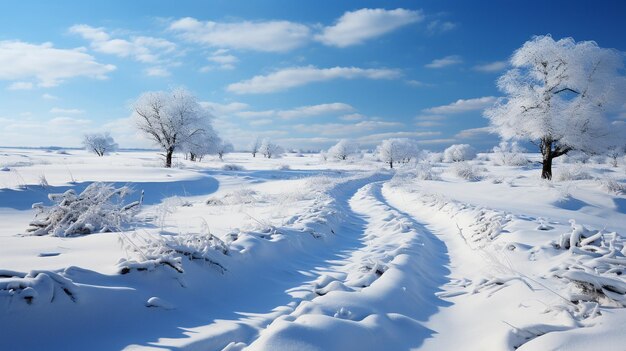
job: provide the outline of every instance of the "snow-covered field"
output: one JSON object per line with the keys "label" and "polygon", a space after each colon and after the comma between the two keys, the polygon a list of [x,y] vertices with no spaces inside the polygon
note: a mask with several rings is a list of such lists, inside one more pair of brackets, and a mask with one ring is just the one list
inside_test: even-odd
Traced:
{"label": "snow-covered field", "polygon": [[[496,166],[486,154],[466,163],[423,162],[398,166],[391,172],[369,154],[363,159],[337,162],[325,161],[317,154],[288,154],[272,160],[237,152],[198,163],[178,159],[172,169],[161,168],[162,161],[155,152],[120,152],[103,157],[72,150],[65,152],[3,148],[0,152],[0,320],[3,350],[111,350],[124,349],[245,350],[626,350],[626,246],[626,197],[623,193],[626,171],[623,159],[617,168],[605,163],[567,164],[557,161],[554,181],[539,180],[541,165]],[[141,206],[132,208],[134,217],[105,232],[67,237],[28,234],[27,230],[37,211],[31,204],[53,205],[47,196],[72,190],[78,195],[94,182],[112,183],[115,188],[129,186],[133,192],[127,196],[125,204],[141,200]]]}

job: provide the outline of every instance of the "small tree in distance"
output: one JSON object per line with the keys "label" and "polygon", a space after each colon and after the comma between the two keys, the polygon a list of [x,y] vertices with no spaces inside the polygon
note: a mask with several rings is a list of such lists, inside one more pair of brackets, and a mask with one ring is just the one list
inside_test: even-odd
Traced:
{"label": "small tree in distance", "polygon": [[335,145],[328,149],[327,153],[329,157],[339,160],[346,160],[349,156],[354,154],[358,152],[358,146],[354,143],[352,143],[345,139],[342,139]]}
{"label": "small tree in distance", "polygon": [[108,132],[103,133],[99,133],[85,134],[82,142],[85,149],[89,151],[94,153],[99,156],[103,156],[109,153],[117,150],[118,146]]}
{"label": "small tree in distance", "polygon": [[278,145],[274,143],[270,140],[270,139],[266,138],[261,142],[261,144],[259,148],[259,152],[266,158],[271,158],[283,152],[283,149]]}
{"label": "small tree in distance", "polygon": [[207,129],[210,124],[210,115],[205,109],[201,107],[194,96],[185,89],[177,89],[170,92],[151,92],[145,93],[138,98],[133,107],[135,121],[137,128],[163,150],[165,159],[165,167],[171,168],[173,153],[195,138],[199,134],[208,133]]}
{"label": "small tree in distance", "polygon": [[376,153],[379,159],[389,165],[392,170],[395,163],[407,163],[411,161],[411,159],[416,158],[419,154],[419,149],[416,142],[413,140],[405,138],[394,138],[383,140],[376,150]]}
{"label": "small tree in distance", "polygon": [[543,157],[541,178],[552,179],[552,160],[573,150],[589,153],[603,153],[619,141],[620,132],[605,118],[606,114],[623,102],[623,58],[621,53],[613,50],[601,48],[593,41],[575,42],[571,37],[556,41],[549,36],[538,36],[527,42],[514,53],[510,61],[513,68],[498,79],[498,88],[507,95],[498,101],[495,106],[486,110],[484,114],[490,121],[492,127],[506,140],[528,140],[538,146]]}
{"label": "small tree in distance", "polygon": [[256,157],[256,155],[259,151],[259,149],[261,145],[261,141],[257,136],[252,143],[250,145],[251,152],[253,157]]}
{"label": "small tree in distance", "polygon": [[218,144],[217,149],[217,153],[219,157],[220,160],[223,160],[223,156],[227,153],[233,152],[234,148],[232,144],[228,142],[224,141],[223,141]]}

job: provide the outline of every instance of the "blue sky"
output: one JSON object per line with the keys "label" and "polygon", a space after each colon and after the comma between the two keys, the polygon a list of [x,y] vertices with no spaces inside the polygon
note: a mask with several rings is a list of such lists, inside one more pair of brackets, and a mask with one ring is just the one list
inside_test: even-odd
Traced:
{"label": "blue sky", "polygon": [[27,146],[78,146],[84,132],[110,131],[122,147],[150,146],[134,130],[129,118],[132,101],[145,91],[162,90],[183,86],[190,90],[214,113],[216,131],[242,149],[256,136],[272,138],[283,146],[310,149],[325,148],[342,138],[351,138],[368,147],[387,137],[409,137],[418,139],[424,148],[439,149],[453,143],[469,143],[484,151],[497,142],[497,137],[485,133],[486,122],[480,112],[499,96],[494,80],[507,68],[506,59],[532,35],[550,34],[557,39],[570,36],[578,40],[595,40],[601,46],[626,51],[626,3],[619,1],[308,1],[150,1],[5,1],[0,16],[0,145]]}

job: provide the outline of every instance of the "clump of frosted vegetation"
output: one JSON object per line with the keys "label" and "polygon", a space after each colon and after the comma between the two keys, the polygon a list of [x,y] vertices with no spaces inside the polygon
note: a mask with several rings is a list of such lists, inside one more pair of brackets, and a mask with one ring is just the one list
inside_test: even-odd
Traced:
{"label": "clump of frosted vegetation", "polygon": [[524,150],[515,142],[501,142],[499,145],[493,148],[493,154],[489,156],[493,164],[497,166],[523,166],[528,164],[529,162],[528,158],[523,154]]}
{"label": "clump of frosted vegetation", "polygon": [[326,155],[326,159],[345,161],[351,156],[357,154],[359,150],[358,145],[345,139],[342,139],[336,144],[327,150]]}
{"label": "clump of frosted vegetation", "polygon": [[571,164],[582,163],[586,163],[589,161],[590,155],[586,154],[586,153],[578,151],[573,151],[562,157],[562,162],[564,163]]}
{"label": "clump of frosted vegetation", "polygon": [[126,205],[123,200],[130,192],[130,188],[126,187],[115,188],[113,185],[105,183],[92,183],[79,195],[72,189],[60,194],[49,194],[49,198],[55,204],[46,208],[42,203],[35,203],[32,207],[37,210],[35,217],[26,231],[31,235],[49,235],[61,237],[67,237],[120,230],[125,224],[130,222],[139,208],[140,202],[132,202]]}
{"label": "clump of frosted vegetation", "polygon": [[610,176],[606,176],[604,177],[599,179],[599,181],[603,189],[609,193],[618,195],[624,193],[626,190],[626,185],[625,185],[614,178]]}
{"label": "clump of frosted vegetation", "polygon": [[429,162],[430,163],[438,163],[443,162],[443,153],[439,152],[427,152],[424,157],[425,161]]}
{"label": "clump of frosted vegetation", "polygon": [[456,144],[452,145],[445,150],[443,154],[443,162],[449,162],[447,163],[456,162],[460,162],[474,159],[476,157],[476,153],[470,145],[466,144]]}
{"label": "clump of frosted vegetation", "polygon": [[222,170],[229,171],[242,171],[246,169],[243,166],[235,164],[225,164],[222,166]]}
{"label": "clump of frosted vegetation", "polygon": [[585,180],[591,179],[593,178],[588,172],[586,168],[579,164],[573,164],[571,165],[564,165],[557,170],[556,180],[559,181]]}
{"label": "clump of frosted vegetation", "polygon": [[482,179],[482,171],[478,167],[474,166],[469,163],[465,161],[455,162],[451,167],[452,172],[458,177],[470,181],[477,181]]}
{"label": "clump of frosted vegetation", "polygon": [[439,180],[441,179],[440,174],[440,172],[434,170],[431,164],[429,163],[419,163],[416,168],[415,173],[416,178],[420,180]]}

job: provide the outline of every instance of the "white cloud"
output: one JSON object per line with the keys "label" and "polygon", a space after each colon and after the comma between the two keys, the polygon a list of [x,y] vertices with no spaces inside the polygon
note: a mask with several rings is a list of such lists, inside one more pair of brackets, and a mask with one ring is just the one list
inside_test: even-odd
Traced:
{"label": "white cloud", "polygon": [[471,111],[481,110],[495,103],[497,97],[490,96],[478,98],[470,99],[460,99],[452,103],[451,104],[424,109],[423,112],[435,114],[454,114],[463,113]]}
{"label": "white cloud", "polygon": [[213,63],[213,65],[202,67],[200,71],[205,72],[215,69],[227,70],[234,69],[236,64],[239,60],[235,55],[229,54],[229,50],[225,49],[220,49],[215,51],[208,56],[207,60]]}
{"label": "white cloud", "polygon": [[0,80],[15,80],[34,79],[38,80],[37,85],[41,87],[51,87],[57,85],[66,79],[77,77],[86,77],[98,79],[106,79],[107,74],[115,70],[115,66],[97,63],[91,55],[87,54],[81,49],[56,49],[51,43],[35,44],[18,41],[0,41]]}
{"label": "white cloud", "polygon": [[425,65],[425,67],[429,68],[433,68],[435,69],[447,67],[453,65],[461,64],[463,61],[461,57],[457,55],[451,55],[440,59],[436,59],[434,60],[430,63]]}
{"label": "white cloud", "polygon": [[356,134],[379,129],[399,127],[403,126],[403,124],[398,122],[371,120],[366,120],[360,122],[348,124],[335,123],[313,124],[300,124],[293,126],[294,130],[304,133],[309,133],[319,135],[340,135],[353,136]]}
{"label": "white cloud", "polygon": [[83,110],[77,109],[67,109],[55,107],[50,110],[50,113],[55,114],[83,114],[84,112]]}
{"label": "white cloud", "polygon": [[277,113],[279,117],[286,119],[290,119],[300,117],[306,117],[339,113],[353,111],[354,109],[353,107],[347,104],[343,103],[330,103],[326,104],[321,104],[308,106],[304,106],[289,110],[280,111]]}
{"label": "white cloud", "polygon": [[223,104],[212,102],[203,102],[199,103],[205,108],[208,109],[211,114],[217,117],[229,115],[238,112],[245,110],[249,107],[247,104],[239,102],[234,102]]}
{"label": "white cloud", "polygon": [[93,50],[101,53],[110,54],[120,57],[130,57],[137,61],[147,63],[156,63],[162,61],[162,57],[167,54],[174,53],[177,49],[176,44],[161,38],[142,36],[132,36],[127,39],[114,38],[101,27],[98,28],[83,24],[71,26],[69,30],[71,33],[79,35],[90,42],[90,46]]}
{"label": "white cloud", "polygon": [[356,121],[365,119],[366,116],[363,115],[358,113],[354,113],[352,114],[344,115],[338,118],[341,120],[348,121]]}
{"label": "white cloud", "polygon": [[245,118],[270,117],[274,117],[277,113],[277,110],[266,110],[262,111],[245,111],[237,112],[236,114],[238,117]]}
{"label": "white cloud", "polygon": [[252,126],[259,126],[272,124],[274,121],[271,119],[256,119],[258,120],[253,120],[248,123]]}
{"label": "white cloud", "polygon": [[396,132],[391,132],[371,134],[357,138],[356,141],[362,144],[371,145],[376,144],[380,142],[385,139],[392,138],[415,138],[435,136],[440,134],[440,132],[433,131],[413,132],[398,131]]}
{"label": "white cloud", "polygon": [[360,44],[369,39],[381,36],[406,25],[422,21],[424,17],[421,11],[415,11],[398,8],[394,10],[376,9],[361,9],[354,11],[345,13],[338,19],[334,25],[325,27],[321,34],[316,35],[315,39],[326,45],[341,47],[346,47],[351,45]]}
{"label": "white cloud", "polygon": [[8,90],[28,90],[33,89],[34,86],[32,82],[14,82],[7,87]]}
{"label": "white cloud", "polygon": [[441,33],[453,30],[457,27],[457,24],[449,21],[434,20],[429,23],[427,27],[428,31],[432,34]]}
{"label": "white cloud", "polygon": [[466,129],[461,131],[455,135],[456,138],[461,139],[474,139],[479,137],[483,137],[485,134],[489,134],[493,132],[491,127],[479,127],[481,128],[476,128]]}
{"label": "white cloud", "polygon": [[56,117],[47,122],[52,126],[61,127],[68,126],[72,127],[85,126],[91,124],[90,120],[83,119],[79,119],[68,117]]}
{"label": "white cloud", "polygon": [[227,90],[239,94],[244,94],[267,93],[281,91],[315,82],[327,81],[335,79],[354,79],[358,78],[377,79],[394,79],[400,77],[400,71],[391,69],[366,69],[354,67],[336,67],[323,69],[312,66],[306,66],[302,67],[295,67],[283,69],[267,75],[262,75],[256,76],[251,79],[228,85]]}
{"label": "white cloud", "polygon": [[166,77],[171,75],[171,73],[165,68],[160,66],[156,66],[154,67],[150,67],[144,70],[145,74],[148,76],[157,77]]}
{"label": "white cloud", "polygon": [[57,100],[58,98],[59,97],[46,93],[45,92],[42,96],[43,99],[48,100]]}
{"label": "white cloud", "polygon": [[507,63],[504,61],[496,61],[494,62],[488,63],[480,65],[476,65],[473,69],[480,72],[492,73],[493,72],[499,72],[503,70],[507,67]]}
{"label": "white cloud", "polygon": [[239,49],[269,52],[285,52],[301,46],[309,40],[311,30],[305,25],[287,21],[265,21],[253,22],[249,21],[222,23],[209,21],[203,22],[189,16],[175,21],[170,24],[169,29],[179,33],[184,40],[213,47]]}
{"label": "white cloud", "polygon": [[415,123],[416,126],[422,128],[426,128],[439,126],[443,125],[443,123],[439,121],[420,121]]}

